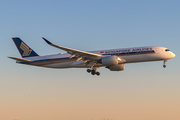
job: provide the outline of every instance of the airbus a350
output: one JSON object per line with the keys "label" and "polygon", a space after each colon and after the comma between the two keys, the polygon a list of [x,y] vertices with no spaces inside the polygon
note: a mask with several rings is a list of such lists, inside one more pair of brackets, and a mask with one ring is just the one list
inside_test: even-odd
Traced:
{"label": "airbus a350", "polygon": [[93,75],[98,75],[99,77],[100,73],[96,70],[100,67],[104,67],[110,70],[111,71],[120,71],[124,70],[125,66],[125,64],[132,63],[142,62],[159,61],[163,61],[163,66],[165,69],[166,65],[166,61],[175,57],[175,54],[168,49],[164,47],[153,46],[145,47],[126,48],[118,49],[103,50],[95,51],[87,51],[89,52],[69,48],[61,46],[54,44],[47,40],[47,39],[43,38],[46,42],[48,44],[59,49],[66,51],[68,53],[62,54],[63,53],[52,55],[40,56],[26,44],[19,38],[15,37],[16,38],[12,38],[22,58],[14,57],[8,57],[15,60],[16,60],[16,62],[21,64],[37,66],[41,67],[54,68],[62,69],[63,68],[87,68],[87,72],[92,74]]}

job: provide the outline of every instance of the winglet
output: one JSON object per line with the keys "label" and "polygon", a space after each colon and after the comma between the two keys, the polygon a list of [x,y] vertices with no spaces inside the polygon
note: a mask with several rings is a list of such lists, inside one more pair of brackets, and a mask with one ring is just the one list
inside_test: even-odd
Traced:
{"label": "winglet", "polygon": [[41,38],[44,39],[46,42],[47,43],[51,45],[52,43],[43,37]]}

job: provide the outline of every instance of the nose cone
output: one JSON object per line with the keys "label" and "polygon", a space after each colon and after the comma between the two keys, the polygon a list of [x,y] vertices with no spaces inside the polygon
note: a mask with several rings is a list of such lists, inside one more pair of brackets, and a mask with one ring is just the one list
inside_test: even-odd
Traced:
{"label": "nose cone", "polygon": [[176,56],[172,51],[171,56],[172,54],[172,58],[174,58]]}

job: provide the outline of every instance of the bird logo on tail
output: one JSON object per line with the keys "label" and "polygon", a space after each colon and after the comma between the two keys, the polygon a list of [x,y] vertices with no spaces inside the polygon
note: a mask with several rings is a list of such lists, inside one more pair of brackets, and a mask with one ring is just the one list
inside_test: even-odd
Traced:
{"label": "bird logo on tail", "polygon": [[22,55],[23,56],[29,56],[30,55],[32,51],[27,45],[22,42],[21,43],[20,48],[24,51]]}

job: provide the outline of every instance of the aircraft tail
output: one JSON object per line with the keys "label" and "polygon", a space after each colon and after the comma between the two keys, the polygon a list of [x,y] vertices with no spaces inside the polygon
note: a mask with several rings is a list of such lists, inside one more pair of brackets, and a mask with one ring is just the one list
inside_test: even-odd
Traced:
{"label": "aircraft tail", "polygon": [[29,57],[40,56],[34,51],[19,38],[17,36],[16,38],[12,38],[19,52],[22,57],[22,58]]}

